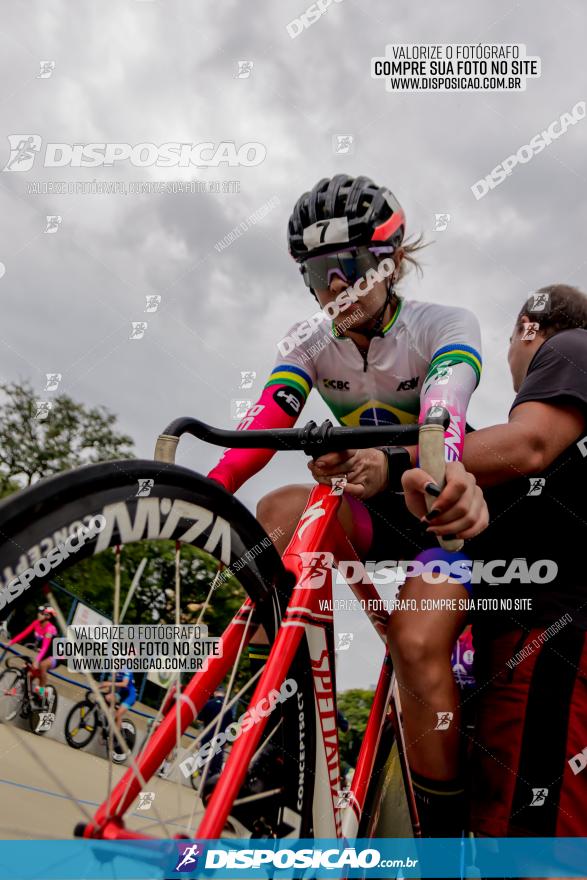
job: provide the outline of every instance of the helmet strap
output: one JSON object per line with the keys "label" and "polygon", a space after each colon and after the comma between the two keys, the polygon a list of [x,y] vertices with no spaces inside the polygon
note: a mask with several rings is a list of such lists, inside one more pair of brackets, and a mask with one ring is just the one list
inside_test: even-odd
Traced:
{"label": "helmet strap", "polygon": [[[393,277],[388,283],[386,298],[382,306],[370,320],[375,320],[374,326],[370,329],[357,329],[353,331],[358,333],[369,339],[379,336],[380,338],[384,335],[381,329],[384,321],[385,312],[388,306],[391,302],[395,294],[395,290],[393,286]],[[314,289],[309,287],[311,293],[320,306],[321,305]]]}
{"label": "helmet strap", "polygon": [[383,337],[382,327],[384,322],[385,314],[387,307],[391,302],[395,292],[391,281],[388,286],[385,300],[382,306],[370,320],[374,320],[374,325],[370,328],[358,328],[353,331],[370,339],[377,337]]}

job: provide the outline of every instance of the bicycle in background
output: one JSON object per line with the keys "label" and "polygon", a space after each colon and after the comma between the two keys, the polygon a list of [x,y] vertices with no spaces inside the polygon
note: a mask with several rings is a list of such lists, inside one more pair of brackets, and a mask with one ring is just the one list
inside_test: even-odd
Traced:
{"label": "bicycle in background", "polygon": [[31,731],[37,735],[43,735],[49,731],[55,722],[58,697],[56,688],[48,683],[42,696],[35,693],[32,683],[33,678],[38,675],[38,671],[26,658],[18,657],[19,662],[10,659],[6,659],[5,668],[0,677],[0,720],[6,722],[13,721],[19,714],[22,719],[28,719]]}
{"label": "bicycle in background", "polygon": [[114,763],[120,764],[125,762],[132,752],[136,741],[136,728],[133,722],[126,718],[122,719],[120,731],[126,746],[126,750],[116,738],[111,738],[109,713],[104,711],[96,701],[92,693],[88,692],[85,698],[74,705],[69,712],[66,719],[64,732],[66,741],[71,748],[82,749],[88,746],[99,730],[100,738],[106,752]]}

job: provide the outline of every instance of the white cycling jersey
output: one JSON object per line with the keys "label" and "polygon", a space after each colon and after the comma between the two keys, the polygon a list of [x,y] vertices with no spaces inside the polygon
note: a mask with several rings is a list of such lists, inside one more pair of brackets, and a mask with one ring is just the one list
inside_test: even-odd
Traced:
{"label": "white cycling jersey", "polygon": [[[474,314],[466,309],[398,298],[395,312],[382,330],[383,336],[371,339],[366,357],[351,339],[338,335],[332,326],[296,322],[278,348],[288,353],[279,355],[261,396],[238,425],[239,430],[288,427],[295,423],[314,385],[339,423],[347,426],[413,423],[432,405],[439,402],[449,410],[452,422],[445,436],[446,460],[460,459],[464,439],[466,412],[469,399],[479,380],[481,368],[480,327]],[[208,476],[219,481],[232,492],[268,462],[274,453],[268,450],[232,450],[227,451]]]}
{"label": "white cycling jersey", "polygon": [[[481,365],[479,324],[474,314],[467,309],[400,299],[394,314],[382,331],[384,336],[372,338],[365,358],[350,338],[338,337],[332,328],[317,327],[284,357],[279,357],[267,385],[289,385],[300,390],[304,402],[311,388],[315,387],[340,423],[349,426],[417,422],[421,409],[421,396],[435,383],[441,396],[441,386],[455,384],[452,368],[458,364],[469,364],[474,377],[473,390],[480,376]],[[297,322],[290,330],[286,338],[292,341],[307,334],[307,322]]]}

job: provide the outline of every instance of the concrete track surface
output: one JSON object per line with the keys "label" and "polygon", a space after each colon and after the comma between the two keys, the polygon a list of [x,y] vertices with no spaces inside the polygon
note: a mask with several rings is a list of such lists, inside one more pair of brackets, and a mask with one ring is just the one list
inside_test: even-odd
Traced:
{"label": "concrete track surface", "polygon": [[[75,824],[85,819],[82,809],[61,789],[60,781],[91,818],[96,809],[107,797],[109,773],[112,772],[112,786],[127,772],[127,766],[111,765],[104,757],[73,749],[64,743],[4,724],[0,724],[0,839],[37,839],[72,838]],[[196,793],[189,787],[155,777],[146,784],[144,791],[155,792],[155,800],[149,810],[137,810],[137,800],[127,814],[126,827],[159,838],[169,837],[192,832],[201,815],[201,806]],[[156,809],[167,824],[167,832],[158,821]]]}

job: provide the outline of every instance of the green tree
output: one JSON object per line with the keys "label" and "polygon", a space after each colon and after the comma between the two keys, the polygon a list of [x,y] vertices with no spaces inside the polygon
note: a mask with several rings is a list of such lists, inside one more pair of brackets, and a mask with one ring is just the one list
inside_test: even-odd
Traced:
{"label": "green tree", "polygon": [[0,497],[34,482],[40,478],[89,463],[132,456],[133,439],[115,430],[116,417],[103,406],[88,408],[64,394],[54,397],[46,418],[39,418],[39,401],[29,382],[0,384],[4,399],[0,405]]}
{"label": "green tree", "polygon": [[[135,574],[144,557],[146,564],[129,604],[123,622],[127,624],[136,623],[173,622],[175,618],[175,543],[170,541],[143,542],[122,546],[120,561],[120,611],[124,605]],[[112,547],[95,556],[79,562],[61,573],[57,583],[110,618],[114,616],[115,551]],[[180,585],[180,623],[193,624],[197,621],[218,569],[218,562],[200,549],[184,544],[181,548],[179,567]],[[206,622],[212,635],[220,635],[246,596],[235,578],[230,578],[214,593],[206,612]]]}
{"label": "green tree", "polygon": [[10,479],[4,480],[0,477],[0,500],[10,495],[19,490],[21,486],[13,480]]}
{"label": "green tree", "polygon": [[[139,583],[131,598],[122,623],[129,624],[171,623],[175,621],[175,586],[176,572],[175,543],[171,541],[143,541],[136,544],[123,545],[120,556],[120,612],[124,607],[134,576],[144,558],[146,562]],[[54,582],[110,618],[114,618],[114,592],[116,553],[112,547],[94,557],[83,560],[62,572]],[[196,624],[210,592],[212,583],[218,571],[218,562],[200,549],[182,543],[179,564],[180,586],[180,624]],[[210,637],[220,637],[245,598],[245,593],[236,579],[231,576],[216,590],[212,591],[203,621],[208,627]],[[142,700],[149,706],[157,706],[163,697],[163,690],[149,683]],[[237,689],[246,679],[246,670],[238,668]],[[65,604],[65,596],[57,590],[59,604]],[[193,674],[186,674],[183,678],[185,684]]]}
{"label": "green tree", "polygon": [[373,690],[351,689],[337,694],[337,706],[349,723],[348,731],[339,733],[341,760],[351,766],[355,766],[360,746],[366,727],[374,695]]}
{"label": "green tree", "polygon": [[[0,385],[0,498],[34,483],[41,478],[90,463],[131,457],[133,440],[116,430],[116,416],[103,407],[88,408],[66,395],[52,397],[53,405],[45,419],[38,419],[38,401],[32,386],[26,382]],[[134,576],[143,558],[147,560],[138,585],[125,614],[124,623],[174,622],[175,618],[175,587],[176,573],[175,542],[143,542],[123,546],[120,559],[120,605],[122,610]],[[115,550],[108,549],[96,556],[75,562],[52,581],[60,605],[67,614],[73,600],[56,587],[63,589],[112,619],[114,615]],[[200,549],[183,544],[181,548],[179,568],[180,580],[180,623],[196,624],[207,598],[219,563]],[[211,636],[220,636],[246,597],[236,578],[230,577],[213,593],[204,618]],[[36,599],[19,611],[15,626],[25,623],[35,611]]]}

